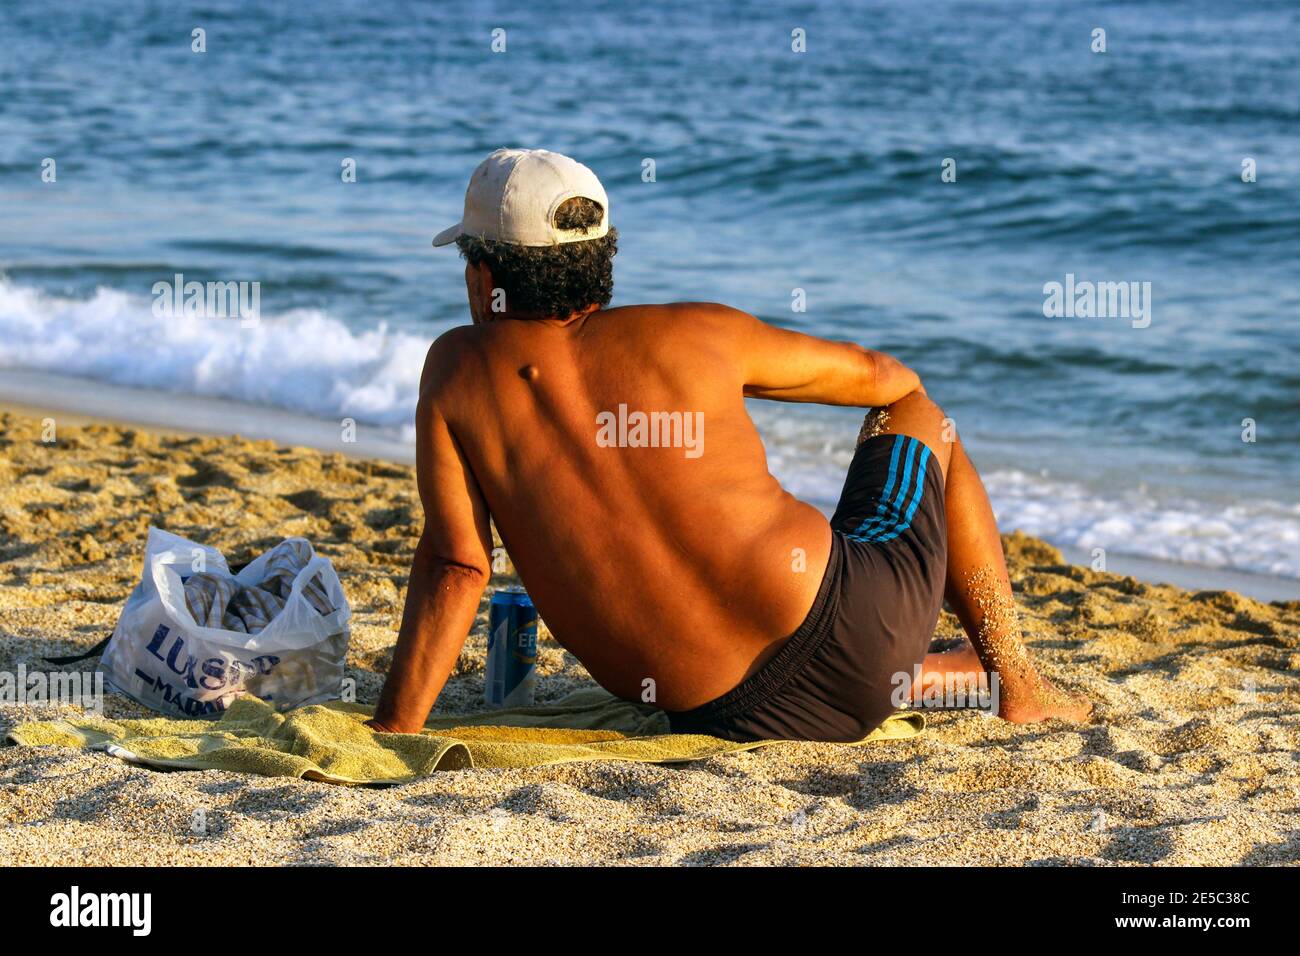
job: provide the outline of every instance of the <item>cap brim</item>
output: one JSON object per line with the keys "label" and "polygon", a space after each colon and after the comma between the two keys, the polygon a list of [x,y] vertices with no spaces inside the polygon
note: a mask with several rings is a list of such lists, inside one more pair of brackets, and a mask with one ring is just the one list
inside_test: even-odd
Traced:
{"label": "cap brim", "polygon": [[432,241],[432,245],[436,247],[446,246],[454,242],[457,237],[462,234],[462,223],[458,223],[437,234]]}

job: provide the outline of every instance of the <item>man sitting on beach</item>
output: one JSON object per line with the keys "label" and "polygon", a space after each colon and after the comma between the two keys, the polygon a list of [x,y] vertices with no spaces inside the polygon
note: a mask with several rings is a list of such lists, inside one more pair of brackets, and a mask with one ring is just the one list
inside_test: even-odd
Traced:
{"label": "man sitting on beach", "polygon": [[[979,476],[916,373],[889,355],[770,326],[745,313],[710,302],[609,308],[616,241],[605,191],[591,170],[567,157],[542,150],[497,150],[474,171],[461,220],[433,241],[462,250],[472,323],[441,335],[428,352],[417,410],[417,474],[426,520],[414,559],[396,653],[371,726],[391,732],[419,732],[458,658],[490,575],[491,518],[550,633],[609,691],[632,701],[651,699],[668,711],[674,730],[736,739],[859,740],[893,712],[899,679],[923,663],[923,677],[991,672],[999,678],[999,715],[1015,722],[1085,718],[1091,705],[1039,676],[1023,646],[995,519]],[[745,409],[745,397],[870,408],[833,518],[788,494],[768,471],[761,438]],[[926,654],[945,596],[973,644],[945,654]]]}

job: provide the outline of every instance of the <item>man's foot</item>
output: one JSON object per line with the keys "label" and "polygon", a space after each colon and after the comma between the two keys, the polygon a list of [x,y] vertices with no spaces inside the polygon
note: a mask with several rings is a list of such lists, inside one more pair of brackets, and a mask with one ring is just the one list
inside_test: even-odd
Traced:
{"label": "man's foot", "polygon": [[[1092,704],[1086,697],[1064,691],[1035,672],[1024,689],[1008,690],[1005,681],[1000,684],[999,717],[1014,723],[1029,723],[1052,719],[1061,719],[1076,722],[1086,719],[1092,711]],[[926,688],[932,686],[945,687],[950,677],[959,681],[959,687],[976,688],[985,670],[973,646],[968,641],[959,646],[944,652],[927,654],[922,664],[921,679],[911,687],[912,704],[920,703]]]}
{"label": "man's foot", "polygon": [[1012,723],[1029,723],[1052,719],[1061,719],[1074,722],[1084,721],[1092,713],[1093,705],[1086,697],[1064,691],[1042,676],[1035,674],[1030,680],[1031,684],[1028,688],[1011,693],[1003,685],[999,713],[1000,717]]}

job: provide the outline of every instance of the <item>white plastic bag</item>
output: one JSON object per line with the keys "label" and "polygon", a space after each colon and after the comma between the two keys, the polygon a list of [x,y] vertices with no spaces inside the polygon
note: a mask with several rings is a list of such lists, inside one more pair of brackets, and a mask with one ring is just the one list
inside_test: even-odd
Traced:
{"label": "white plastic bag", "polygon": [[[240,693],[250,692],[281,710],[340,697],[352,615],[338,577],[327,557],[317,556],[306,541],[311,558],[296,577],[284,606],[257,635],[198,625],[186,604],[184,583],[191,575],[202,572],[229,578],[251,588],[263,579],[268,556],[263,555],[232,576],[222,553],[156,528],[149,529],[142,580],[129,596],[101,662],[109,686],[164,715],[193,717],[219,715]],[[301,593],[311,579],[318,579],[335,611],[322,615]]]}

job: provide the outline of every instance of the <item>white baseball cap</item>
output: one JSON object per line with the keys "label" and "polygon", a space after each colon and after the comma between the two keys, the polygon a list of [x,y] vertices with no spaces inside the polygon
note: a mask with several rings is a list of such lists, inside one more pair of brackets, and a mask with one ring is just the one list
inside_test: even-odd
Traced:
{"label": "white baseball cap", "polygon": [[[564,243],[597,239],[606,235],[609,228],[608,200],[604,189],[595,174],[586,166],[565,155],[541,149],[503,149],[492,152],[475,170],[467,188],[462,220],[439,233],[433,240],[433,246],[446,246],[462,235],[526,246],[549,246]],[[553,223],[555,212],[563,202],[576,197],[592,200],[603,208],[599,225],[586,230],[556,228]]]}

